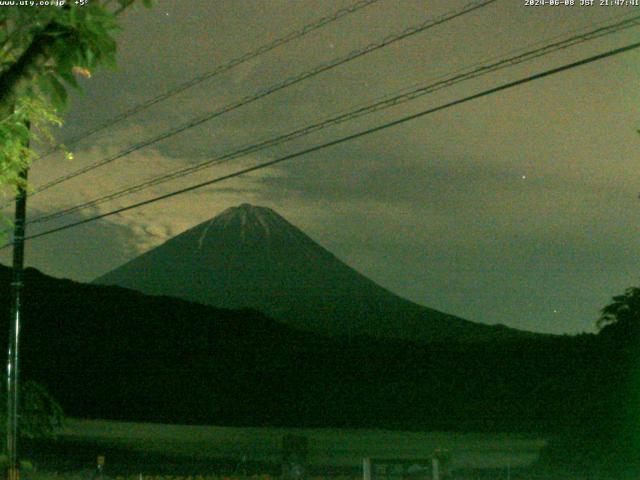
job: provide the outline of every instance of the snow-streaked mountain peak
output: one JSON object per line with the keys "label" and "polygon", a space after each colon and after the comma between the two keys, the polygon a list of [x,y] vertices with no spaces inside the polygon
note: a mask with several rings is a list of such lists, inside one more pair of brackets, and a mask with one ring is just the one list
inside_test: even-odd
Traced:
{"label": "snow-streaked mountain peak", "polygon": [[232,225],[239,229],[240,239],[244,241],[248,235],[260,234],[266,238],[270,237],[274,231],[280,230],[284,227],[288,227],[288,222],[273,210],[267,207],[259,206],[255,206],[248,203],[244,203],[238,206],[228,208],[210,221],[210,224],[223,227],[227,227]]}

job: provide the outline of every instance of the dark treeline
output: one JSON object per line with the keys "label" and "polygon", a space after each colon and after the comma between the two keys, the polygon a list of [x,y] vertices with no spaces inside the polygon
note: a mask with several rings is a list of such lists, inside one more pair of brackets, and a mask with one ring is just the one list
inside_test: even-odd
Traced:
{"label": "dark treeline", "polygon": [[[151,297],[117,287],[96,286],[51,278],[31,269],[27,269],[21,351],[22,376],[44,384],[63,407],[67,416],[138,421],[229,425],[371,427],[426,430],[559,432],[593,430],[615,432],[624,429],[637,404],[637,335],[613,325],[598,335],[538,336],[515,341],[419,345],[408,342],[368,338],[337,339],[296,331],[251,310],[234,311],[218,309],[167,297]],[[0,268],[1,301],[8,308],[10,269]],[[6,321],[0,334],[6,336]]]}

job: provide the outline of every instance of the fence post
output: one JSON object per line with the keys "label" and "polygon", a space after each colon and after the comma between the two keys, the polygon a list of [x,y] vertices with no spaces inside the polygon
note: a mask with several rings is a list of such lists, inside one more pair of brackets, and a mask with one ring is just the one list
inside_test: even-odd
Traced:
{"label": "fence post", "polygon": [[363,480],[371,480],[371,458],[363,458]]}
{"label": "fence post", "polygon": [[432,461],[432,479],[435,480],[440,480],[439,471],[439,462],[438,458],[433,458]]}

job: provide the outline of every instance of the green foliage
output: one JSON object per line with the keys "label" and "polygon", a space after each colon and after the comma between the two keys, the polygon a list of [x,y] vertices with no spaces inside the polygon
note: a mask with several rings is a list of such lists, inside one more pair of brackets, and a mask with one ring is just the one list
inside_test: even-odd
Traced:
{"label": "green foliage", "polygon": [[[18,173],[34,160],[33,142],[38,140],[52,143],[51,127],[60,125],[60,113],[68,103],[67,87],[79,89],[78,75],[90,77],[93,69],[101,65],[115,66],[116,42],[113,36],[118,29],[117,14],[134,3],[134,0],[117,0],[117,10],[113,11],[108,7],[109,1],[92,1],[81,5],[70,2],[63,7],[0,8],[0,185],[19,186],[20,182]],[[143,5],[150,5],[149,1],[143,0]]]}
{"label": "green foliage", "polygon": [[[19,395],[20,409],[19,430],[22,437],[27,438],[39,438],[48,437],[54,434],[57,428],[62,425],[64,416],[62,408],[43,386],[35,382],[27,381],[21,384]],[[0,398],[0,419],[5,419],[7,403],[6,394],[6,389],[3,388]],[[0,423],[0,432],[3,432],[6,427],[6,422],[3,420]],[[6,385],[6,378],[2,379]]]}
{"label": "green foliage", "polygon": [[78,84],[74,76],[79,68],[89,70],[101,64],[114,65],[115,61],[116,44],[112,35],[117,29],[116,17],[100,3],[91,2],[87,5],[64,8],[40,8],[31,13],[31,9],[4,9],[0,14],[0,26],[4,27],[1,38],[6,38],[1,52],[4,60],[0,66],[0,73],[7,75],[16,70],[28,81],[20,83],[18,78],[14,82],[16,91],[12,92],[15,100],[25,95],[31,96],[38,93],[51,102],[52,107],[60,111],[66,104],[67,98],[65,83],[78,89]]}
{"label": "green foliage", "polygon": [[[29,166],[36,157],[36,153],[28,146],[31,140],[52,143],[54,138],[50,127],[61,125],[61,120],[47,102],[40,97],[33,97],[25,96],[20,98],[12,113],[0,120],[0,185],[7,185],[15,187],[26,187],[20,176],[20,172]],[[32,121],[40,128],[31,130],[26,126]]]}
{"label": "green foliage", "polygon": [[627,327],[636,328],[640,323],[640,288],[635,287],[631,287],[626,290],[624,294],[613,297],[613,302],[602,309],[600,318],[598,321],[598,327],[603,328],[608,325],[613,325],[617,324],[621,327]]}
{"label": "green foliage", "polygon": [[26,382],[22,389],[20,417],[20,428],[23,436],[31,438],[51,436],[62,424],[64,415],[61,407],[43,386],[34,382]]}
{"label": "green foliage", "polygon": [[600,468],[621,478],[620,472],[632,465],[640,465],[640,409],[640,379],[638,367],[640,359],[640,287],[629,287],[623,294],[614,296],[611,303],[603,308],[597,324],[600,330],[593,349],[593,358],[588,367],[586,381],[591,378],[592,386],[584,391],[586,395],[574,408],[583,410],[582,420],[550,441],[542,456],[542,460],[550,465],[587,466]]}

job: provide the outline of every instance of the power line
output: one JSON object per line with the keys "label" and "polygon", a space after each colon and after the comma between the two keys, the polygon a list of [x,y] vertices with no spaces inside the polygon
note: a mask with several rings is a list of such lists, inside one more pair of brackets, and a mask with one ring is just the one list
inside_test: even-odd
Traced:
{"label": "power line", "polygon": [[[344,17],[375,3],[381,0],[360,0],[331,14],[304,26],[255,49],[231,60],[211,70],[193,78],[159,95],[149,99],[107,120],[103,123],[76,136],[62,143],[67,146],[76,144],[89,137],[159,103],[179,94],[205,81],[230,70],[261,55],[265,54],[281,46],[291,42]],[[46,157],[61,147],[60,143],[43,154],[39,159]]]}
{"label": "power line", "polygon": [[541,57],[560,50],[633,27],[640,25],[640,15],[636,15],[631,18],[564,39],[514,56],[502,59],[489,65],[483,65],[474,69],[449,77],[441,76],[442,80],[427,85],[423,85],[392,97],[387,96],[383,99],[293,131],[258,143],[249,145],[228,153],[185,168],[177,169],[83,203],[32,219],[28,224],[43,223],[94,206],[155,186],[240,157],[307,135],[326,128],[416,99],[422,96],[495,71]]}
{"label": "power line", "polygon": [[424,21],[417,25],[406,29],[399,33],[390,35],[378,42],[370,44],[363,48],[353,51],[346,55],[322,64],[310,70],[289,78],[276,84],[221,108],[213,112],[202,115],[180,126],[169,130],[150,139],[137,143],[118,153],[53,180],[35,189],[30,195],[33,196],[54,186],[112,162],[148,146],[176,135],[229,112],[322,73],[333,69],[339,66],[394,43],[481,8],[493,3],[498,0],[475,0],[464,7]]}
{"label": "power line", "polygon": [[[130,210],[163,200],[248,173],[272,166],[280,163],[369,135],[425,116],[449,108],[508,89],[581,66],[630,51],[640,47],[640,41],[632,44],[599,54],[514,81],[509,82],[457,100],[410,115],[401,118],[360,132],[305,149],[301,151],[255,165],[244,169],[184,188],[88,218],[36,234],[25,237],[26,241],[55,233]],[[0,248],[5,248],[13,244],[9,243]]]}

